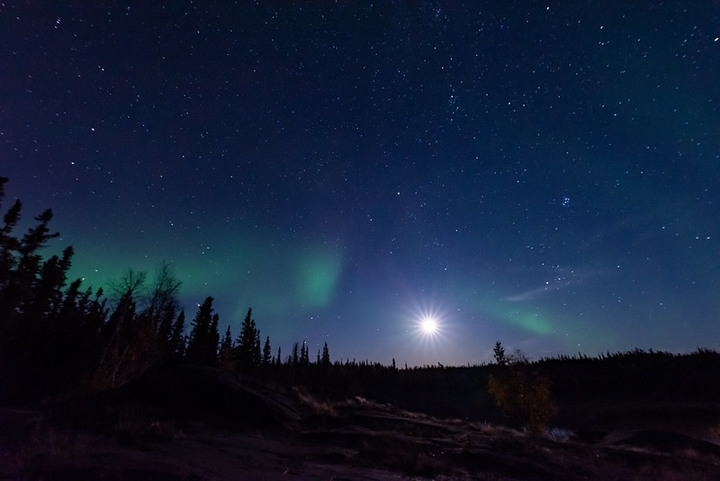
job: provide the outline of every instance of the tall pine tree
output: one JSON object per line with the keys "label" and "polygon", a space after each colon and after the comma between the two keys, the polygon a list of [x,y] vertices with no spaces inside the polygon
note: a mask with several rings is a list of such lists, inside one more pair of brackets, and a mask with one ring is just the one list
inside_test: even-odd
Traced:
{"label": "tall pine tree", "polygon": [[264,366],[268,366],[271,364],[272,360],[272,354],[269,335],[268,337],[267,335],[263,349],[262,360],[262,365]]}
{"label": "tall pine tree", "polygon": [[234,370],[234,350],[233,346],[234,344],[232,338],[231,327],[232,326],[228,325],[224,336],[220,344],[219,354],[220,364],[221,368],[228,370]]}
{"label": "tall pine tree", "polygon": [[170,360],[179,361],[185,357],[186,344],[185,329],[185,314],[184,310],[181,310],[172,326],[170,341]]}
{"label": "tall pine tree", "polygon": [[238,369],[242,372],[248,372],[253,370],[259,366],[262,359],[260,349],[259,333],[255,322],[252,318],[252,309],[248,309],[247,315],[243,321],[241,328],[241,332],[237,342],[238,360]]}
{"label": "tall pine tree", "polygon": [[329,368],[331,363],[330,358],[327,342],[325,342],[323,347],[321,361],[321,366],[324,368]]}
{"label": "tall pine tree", "polygon": [[214,298],[208,297],[200,307],[196,316],[191,323],[192,326],[188,341],[186,352],[186,360],[193,363],[213,366],[217,364],[217,354],[219,335],[217,328],[218,322],[218,315],[213,313],[212,303]]}

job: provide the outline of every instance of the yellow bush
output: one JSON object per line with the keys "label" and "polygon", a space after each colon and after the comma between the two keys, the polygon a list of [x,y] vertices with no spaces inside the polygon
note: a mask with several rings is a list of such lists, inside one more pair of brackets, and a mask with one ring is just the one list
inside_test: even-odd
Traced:
{"label": "yellow bush", "polygon": [[491,375],[488,384],[489,392],[493,395],[498,406],[508,415],[520,417],[526,423],[533,434],[543,434],[547,429],[547,423],[557,413],[558,409],[551,395],[551,384],[549,379],[541,375],[527,365],[517,365],[508,368],[507,375],[503,380]]}

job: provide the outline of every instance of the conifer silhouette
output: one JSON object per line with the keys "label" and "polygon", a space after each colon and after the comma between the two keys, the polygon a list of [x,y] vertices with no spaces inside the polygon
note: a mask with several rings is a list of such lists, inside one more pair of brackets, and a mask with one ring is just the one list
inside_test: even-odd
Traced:
{"label": "conifer silhouette", "polygon": [[212,303],[214,298],[208,297],[200,307],[197,314],[191,324],[192,326],[188,341],[186,352],[186,361],[194,363],[213,366],[217,364],[217,355],[219,335],[217,329],[219,316],[213,313]]}
{"label": "conifer silhouette", "polygon": [[252,371],[260,365],[261,357],[259,335],[260,335],[255,322],[252,318],[252,309],[248,309],[247,314],[241,326],[241,332],[237,342],[237,355],[238,369],[245,372]]}

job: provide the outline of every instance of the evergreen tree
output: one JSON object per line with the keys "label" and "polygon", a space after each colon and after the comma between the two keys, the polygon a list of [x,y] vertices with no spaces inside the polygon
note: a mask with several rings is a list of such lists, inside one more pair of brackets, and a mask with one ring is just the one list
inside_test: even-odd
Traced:
{"label": "evergreen tree", "polygon": [[57,313],[44,329],[48,340],[46,350],[47,362],[44,368],[45,377],[52,380],[48,387],[50,392],[58,392],[76,385],[94,371],[100,360],[102,353],[102,340],[100,336],[101,328],[107,318],[106,299],[101,299],[103,290],[99,289],[92,299],[92,288],[80,293],[79,290],[82,280],[77,278],[67,289]]}
{"label": "evergreen tree", "polygon": [[187,345],[186,352],[186,360],[193,363],[208,365],[217,365],[217,352],[219,335],[217,329],[218,319],[218,315],[213,313],[212,303],[214,298],[208,297],[200,307],[194,319],[191,324],[192,326]]}
{"label": "evergreen tree", "polygon": [[178,315],[172,327],[170,345],[170,359],[175,360],[182,360],[185,356],[186,341],[184,332],[185,328],[185,314],[183,309]]}
{"label": "evergreen tree", "polygon": [[272,355],[271,350],[270,339],[267,335],[266,340],[263,348],[262,361],[262,365],[264,366],[268,366],[271,364],[272,360]]}
{"label": "evergreen tree", "polygon": [[503,366],[507,365],[508,361],[505,354],[505,349],[502,345],[500,341],[496,341],[493,351],[494,358],[497,364]]}
{"label": "evergreen tree", "polygon": [[253,363],[253,367],[259,367],[262,363],[262,355],[260,337],[260,331],[256,329],[255,334],[256,334],[255,339],[252,355]]}
{"label": "evergreen tree", "polygon": [[309,348],[306,341],[303,341],[303,344],[301,349],[301,353],[300,364],[306,367],[309,363]]}
{"label": "evergreen tree", "polygon": [[176,311],[176,309],[173,305],[174,308],[162,311],[157,331],[158,349],[163,360],[169,360],[173,359],[173,342],[172,344],[173,327]]}
{"label": "evergreen tree", "polygon": [[[53,216],[52,211],[48,209],[34,219],[39,223],[31,229],[19,240],[10,234],[20,218],[22,204],[17,200],[4,217],[3,225],[0,229],[0,332],[4,329],[13,329],[12,324],[25,314],[25,323],[39,321],[38,313],[44,314],[46,305],[50,305],[52,300],[45,301],[41,295],[36,295],[35,289],[41,286],[49,288],[65,282],[64,274],[67,270],[72,252],[71,248],[66,249],[63,261],[55,257],[45,263],[45,272],[41,272],[42,256],[37,252],[46,245],[47,241],[58,236],[58,233],[50,233],[48,225]],[[4,185],[7,179],[0,176],[0,200],[4,192]],[[9,332],[10,336],[22,336],[21,332]],[[59,302],[59,296],[55,296],[54,300]],[[22,342],[19,338],[17,342]]]}
{"label": "evergreen tree", "polygon": [[[34,219],[40,224],[30,228],[20,241],[11,234],[20,218],[22,202],[16,201],[4,217],[0,232],[0,366],[13,366],[0,372],[0,394],[11,398],[15,395],[36,398],[77,381],[80,375],[69,378],[67,372],[73,352],[68,352],[76,333],[76,327],[82,326],[82,318],[69,319],[65,329],[61,329],[58,319],[64,298],[63,292],[73,253],[72,247],[67,247],[60,258],[56,254],[44,262],[39,252],[49,240],[60,235],[50,233],[48,225],[53,216],[50,208]],[[3,195],[6,178],[0,178],[0,199]],[[80,280],[74,284],[76,296]]]}
{"label": "evergreen tree", "polygon": [[[6,287],[10,279],[11,271],[16,264],[16,259],[15,255],[20,248],[20,244],[17,238],[11,235],[19,220],[21,211],[22,205],[20,200],[16,200],[3,218],[3,224],[0,228],[0,293]],[[0,177],[0,203],[4,196],[4,185],[9,179],[5,177]]]}
{"label": "evergreen tree", "polygon": [[292,364],[295,368],[296,367],[298,366],[300,362],[299,353],[299,346],[297,342],[295,342],[293,346],[292,353],[292,358],[291,356]]}
{"label": "evergreen tree", "polygon": [[219,356],[220,360],[220,364],[223,369],[229,370],[233,370],[233,343],[231,331],[231,327],[232,326],[228,325],[224,336],[220,345]]}
{"label": "evergreen tree", "polygon": [[34,322],[44,318],[46,319],[56,314],[59,309],[62,302],[63,294],[63,289],[67,278],[66,274],[71,265],[71,260],[73,253],[73,247],[67,247],[63,253],[63,257],[53,256],[42,264],[37,277],[32,286],[32,294],[26,298],[24,306],[24,317],[27,322]]}
{"label": "evergreen tree", "polygon": [[326,368],[330,367],[331,363],[327,342],[325,342],[323,347],[321,361],[321,365],[325,368]]}
{"label": "evergreen tree", "polygon": [[220,340],[219,329],[219,315],[215,312],[212,317],[210,328],[207,350],[208,362],[209,365],[217,365],[218,359],[218,349]]}
{"label": "evergreen tree", "polygon": [[103,298],[104,293],[102,288],[97,289],[93,298],[93,293],[92,288],[88,288],[81,294],[78,297],[76,309],[82,313],[83,322],[87,327],[87,329],[93,332],[100,332],[106,321],[110,309],[106,308],[107,299]]}
{"label": "evergreen tree", "polygon": [[252,309],[248,309],[247,314],[241,326],[241,332],[237,341],[238,361],[238,368],[242,371],[248,372],[253,370],[262,364],[262,354],[260,344],[260,333],[256,326],[255,322],[252,318]]}

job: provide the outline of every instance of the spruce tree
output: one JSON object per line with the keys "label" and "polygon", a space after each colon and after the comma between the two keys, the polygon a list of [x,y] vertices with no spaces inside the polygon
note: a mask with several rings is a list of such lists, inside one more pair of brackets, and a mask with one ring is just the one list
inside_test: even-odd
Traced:
{"label": "spruce tree", "polygon": [[217,365],[217,351],[219,335],[217,329],[218,319],[218,315],[213,313],[212,303],[214,298],[208,297],[200,307],[197,314],[191,324],[192,326],[188,341],[186,352],[186,360],[189,362],[206,365]]}
{"label": "spruce tree", "polygon": [[306,367],[309,363],[309,346],[308,346],[306,341],[303,341],[303,344],[301,349],[301,353],[300,364]]}
{"label": "spruce tree", "polygon": [[261,359],[259,343],[259,332],[256,327],[255,321],[252,318],[252,309],[248,309],[247,314],[241,326],[241,332],[237,341],[238,361],[238,368],[242,371],[251,371],[259,365]]}
{"label": "spruce tree", "polygon": [[172,326],[170,345],[170,359],[177,361],[183,359],[185,355],[186,341],[184,332],[185,328],[185,315],[184,310],[181,310]]}
{"label": "spruce tree", "polygon": [[231,331],[231,327],[232,326],[228,325],[224,336],[220,345],[219,356],[220,360],[220,364],[223,369],[229,370],[233,370],[233,343]]}
{"label": "spruce tree", "polygon": [[[19,240],[15,237],[11,235],[14,228],[19,221],[22,207],[22,202],[18,199],[13,204],[3,218],[3,224],[0,228],[0,293],[6,287],[11,275],[11,271],[16,264],[16,259],[15,255],[19,249],[20,245]],[[0,203],[4,196],[4,185],[9,179],[5,177],[0,177]]]}
{"label": "spruce tree", "polygon": [[272,355],[271,350],[270,339],[267,335],[263,349],[262,360],[262,364],[263,366],[267,366],[271,364],[272,360]]}
{"label": "spruce tree", "polygon": [[291,361],[293,366],[296,367],[300,364],[299,358],[300,360],[299,353],[299,346],[297,342],[295,342],[293,346],[292,353]]}
{"label": "spruce tree", "polygon": [[498,365],[503,366],[507,365],[508,361],[505,354],[505,349],[502,345],[500,341],[497,341],[495,345],[493,350],[494,354],[493,355],[495,360]]}
{"label": "spruce tree", "polygon": [[215,312],[212,317],[209,335],[207,350],[207,357],[209,365],[217,365],[218,361],[218,349],[220,340],[219,329],[218,331],[219,321],[219,315]]}
{"label": "spruce tree", "polygon": [[255,334],[255,339],[254,346],[252,354],[253,363],[253,367],[259,367],[262,363],[262,355],[260,337],[260,331],[256,329]]}
{"label": "spruce tree", "polygon": [[321,365],[325,368],[329,367],[331,363],[330,358],[327,342],[325,342],[323,347],[321,361]]}

